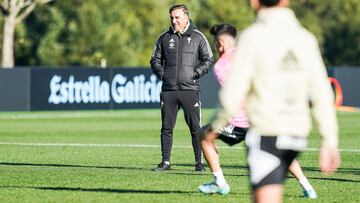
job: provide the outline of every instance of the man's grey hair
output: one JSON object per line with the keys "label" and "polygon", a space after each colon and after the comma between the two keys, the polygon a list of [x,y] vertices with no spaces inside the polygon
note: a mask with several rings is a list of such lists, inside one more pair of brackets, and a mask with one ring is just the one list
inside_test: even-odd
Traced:
{"label": "man's grey hair", "polygon": [[184,13],[188,16],[189,16],[189,10],[185,4],[178,4],[171,6],[169,9],[169,13],[170,13],[175,10],[180,9],[182,9]]}

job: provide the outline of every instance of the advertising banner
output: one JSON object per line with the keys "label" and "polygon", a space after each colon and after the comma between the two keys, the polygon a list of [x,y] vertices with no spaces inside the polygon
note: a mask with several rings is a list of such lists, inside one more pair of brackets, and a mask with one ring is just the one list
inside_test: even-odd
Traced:
{"label": "advertising banner", "polygon": [[[0,69],[0,111],[20,111],[43,110],[64,110],[119,109],[131,109],[160,108],[160,96],[162,82],[153,74],[151,68],[92,68],[76,67],[74,68],[26,68]],[[347,106],[360,107],[360,93],[358,90],[360,87],[360,68],[330,68],[328,72],[335,92],[336,98],[335,104],[339,106]],[[202,108],[215,108],[219,106],[218,101],[218,94],[219,86],[215,80],[213,72],[211,71],[200,79],[201,87],[200,95]]]}
{"label": "advertising banner", "polygon": [[162,82],[157,79],[156,75],[153,74],[150,68],[137,69],[129,68],[117,68],[110,70],[110,93],[112,101],[111,105],[111,109],[123,109],[146,108],[160,108],[160,96]]}
{"label": "advertising banner", "polygon": [[53,69],[39,68],[31,69],[31,110],[60,110],[83,109],[108,109],[111,101],[110,92],[109,69],[76,68]]}
{"label": "advertising banner", "polygon": [[30,111],[30,69],[0,69],[0,111]]}
{"label": "advertising banner", "polygon": [[151,71],[151,69],[139,68],[120,68],[106,69],[84,68],[49,69],[40,68],[31,70],[31,110],[61,110],[84,109],[106,109],[139,108],[151,108],[158,107],[159,101],[159,94],[161,90],[161,83]]}

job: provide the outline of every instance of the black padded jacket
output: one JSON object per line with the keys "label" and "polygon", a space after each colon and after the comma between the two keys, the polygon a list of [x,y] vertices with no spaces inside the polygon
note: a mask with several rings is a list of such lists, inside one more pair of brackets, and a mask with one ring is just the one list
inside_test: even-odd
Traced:
{"label": "black padded jacket", "polygon": [[152,57],[150,63],[153,71],[159,79],[163,81],[162,87],[162,91],[174,91],[178,90],[183,91],[199,91],[200,89],[199,78],[206,74],[213,66],[213,54],[209,44],[205,36],[190,23],[190,24],[186,32],[182,34],[174,32],[172,28],[161,34],[155,45]]}

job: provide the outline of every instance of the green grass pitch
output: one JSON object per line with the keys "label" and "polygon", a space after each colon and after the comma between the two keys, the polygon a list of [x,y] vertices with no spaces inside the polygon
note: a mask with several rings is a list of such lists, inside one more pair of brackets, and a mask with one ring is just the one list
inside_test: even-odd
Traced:
{"label": "green grass pitch", "polygon": [[[190,136],[181,111],[179,113],[174,135],[174,147],[172,151],[172,158],[173,170],[166,172],[155,172],[151,170],[161,161],[160,146],[160,110],[150,110],[85,111],[23,112],[0,112],[0,202],[251,202],[251,198],[243,144],[230,148],[219,142],[221,161],[224,173],[231,187],[231,193],[225,196],[215,195],[209,196],[201,194],[197,191],[197,187],[202,183],[211,181],[212,177],[211,172],[200,173],[194,171],[194,161]],[[338,172],[330,176],[324,176],[319,172],[318,163],[318,152],[309,150],[304,152],[299,159],[305,173],[317,192],[319,197],[315,202],[359,202],[360,182],[360,113],[338,113],[340,128],[340,144],[342,159],[342,164]],[[309,201],[301,197],[301,188],[293,177],[289,176],[285,186],[284,202],[305,202]],[[309,148],[318,148],[320,140],[317,132],[313,131],[309,139]],[[206,122],[214,110],[203,110],[203,121]]]}

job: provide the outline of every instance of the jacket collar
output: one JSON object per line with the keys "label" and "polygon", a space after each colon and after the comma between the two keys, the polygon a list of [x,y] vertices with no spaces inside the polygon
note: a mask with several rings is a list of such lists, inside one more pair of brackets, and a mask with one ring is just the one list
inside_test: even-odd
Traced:
{"label": "jacket collar", "polygon": [[170,26],[169,31],[172,33],[180,35],[187,36],[191,35],[192,30],[193,32],[194,26],[191,20],[190,19],[187,25],[184,30],[180,31],[179,32],[174,30],[172,26]]}

